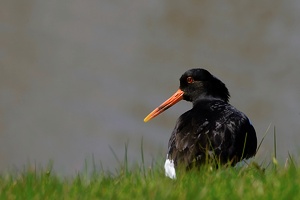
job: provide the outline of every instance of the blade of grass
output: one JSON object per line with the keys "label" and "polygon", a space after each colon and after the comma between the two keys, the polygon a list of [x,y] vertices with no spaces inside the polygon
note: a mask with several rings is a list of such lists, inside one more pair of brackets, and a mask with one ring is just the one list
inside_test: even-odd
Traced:
{"label": "blade of grass", "polygon": [[141,152],[142,166],[142,171],[144,178],[146,177],[145,170],[144,156],[143,147],[143,138],[142,136],[141,143]]}
{"label": "blade of grass", "polygon": [[277,148],[276,133],[276,128],[274,125],[274,131],[273,136],[274,134],[273,138],[274,136],[273,142],[274,140],[274,155],[272,161],[273,159],[274,170],[278,169],[277,168],[278,163],[277,158]]}
{"label": "blade of grass", "polygon": [[115,158],[119,166],[121,166],[121,163],[115,152],[109,144],[109,147]]}
{"label": "blade of grass", "polygon": [[289,162],[291,167],[296,168],[296,165],[293,158],[292,157],[288,151],[288,156],[290,161]]}
{"label": "blade of grass", "polygon": [[124,161],[124,165],[125,175],[128,175],[129,174],[128,167],[128,142],[129,144],[128,140],[125,144],[125,150]]}
{"label": "blade of grass", "polygon": [[274,125],[274,156],[276,160],[277,158],[277,151],[276,146],[277,148],[276,134],[276,128]]}
{"label": "blade of grass", "polygon": [[258,151],[260,149],[261,145],[265,138],[271,126],[271,123],[270,123],[267,129],[260,142],[256,151],[256,155]]}
{"label": "blade of grass", "polygon": [[242,159],[244,155],[244,151],[246,146],[247,137],[248,133],[246,132],[244,143],[243,148],[241,159]]}

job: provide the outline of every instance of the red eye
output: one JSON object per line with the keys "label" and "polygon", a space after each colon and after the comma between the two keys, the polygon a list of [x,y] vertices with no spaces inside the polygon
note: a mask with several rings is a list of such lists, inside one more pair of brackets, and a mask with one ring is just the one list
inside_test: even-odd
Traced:
{"label": "red eye", "polygon": [[191,77],[187,77],[187,83],[193,83],[194,81],[195,80]]}

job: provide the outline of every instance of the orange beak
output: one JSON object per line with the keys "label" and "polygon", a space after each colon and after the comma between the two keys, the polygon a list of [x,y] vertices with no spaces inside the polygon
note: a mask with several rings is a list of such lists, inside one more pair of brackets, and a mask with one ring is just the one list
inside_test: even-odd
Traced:
{"label": "orange beak", "polygon": [[146,122],[155,117],[169,108],[183,99],[183,96],[184,92],[182,90],[178,89],[171,97],[164,102],[158,107],[151,112],[144,120],[144,122]]}

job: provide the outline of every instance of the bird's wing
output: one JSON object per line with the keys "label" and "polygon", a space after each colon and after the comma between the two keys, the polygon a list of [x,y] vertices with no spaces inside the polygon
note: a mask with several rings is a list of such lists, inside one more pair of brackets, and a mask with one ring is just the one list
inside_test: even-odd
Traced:
{"label": "bird's wing", "polygon": [[[229,104],[221,101],[216,101],[214,102],[210,102],[210,105],[204,106],[206,110],[201,110],[199,107],[196,113],[194,108],[180,116],[172,133],[169,143],[169,158],[174,160],[176,165],[177,162],[191,163],[194,159],[203,159],[207,153],[211,153],[220,157],[225,162],[237,155],[237,156],[241,156],[244,146],[246,132],[250,132],[251,136],[255,136],[252,140],[256,142],[255,132],[253,128],[249,130],[249,119],[242,113]],[[248,145],[245,150],[253,147]],[[253,145],[256,149],[256,143],[253,142]]]}
{"label": "bird's wing", "polygon": [[[203,118],[204,119],[199,120],[193,117],[191,111],[189,111],[180,116],[180,117],[177,121],[176,125],[172,133],[171,137],[169,141],[169,148],[168,152],[169,158],[175,161],[175,165],[179,160],[179,162],[190,163],[194,160],[197,152],[202,148],[201,152],[205,152],[205,146],[207,142],[200,137],[202,137],[209,132],[209,124],[207,120]],[[196,134],[197,132],[202,134]]]}

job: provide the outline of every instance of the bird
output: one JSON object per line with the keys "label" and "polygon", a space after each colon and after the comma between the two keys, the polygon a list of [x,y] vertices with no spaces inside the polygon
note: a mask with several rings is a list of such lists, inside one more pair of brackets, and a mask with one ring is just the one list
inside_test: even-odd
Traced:
{"label": "bird", "polygon": [[183,99],[192,103],[193,107],[179,117],[169,140],[167,156],[164,167],[166,176],[172,179],[176,179],[176,169],[180,164],[187,169],[191,169],[195,166],[200,167],[212,159],[216,160],[217,165],[228,165],[232,166],[241,161],[252,157],[256,155],[257,141],[256,132],[251,122],[247,116],[229,103],[230,94],[225,84],[219,79],[203,68],[196,68],[186,71],[180,78],[180,85],[178,90],[168,99],[152,111],[149,115],[145,117],[144,122],[149,121]]}

